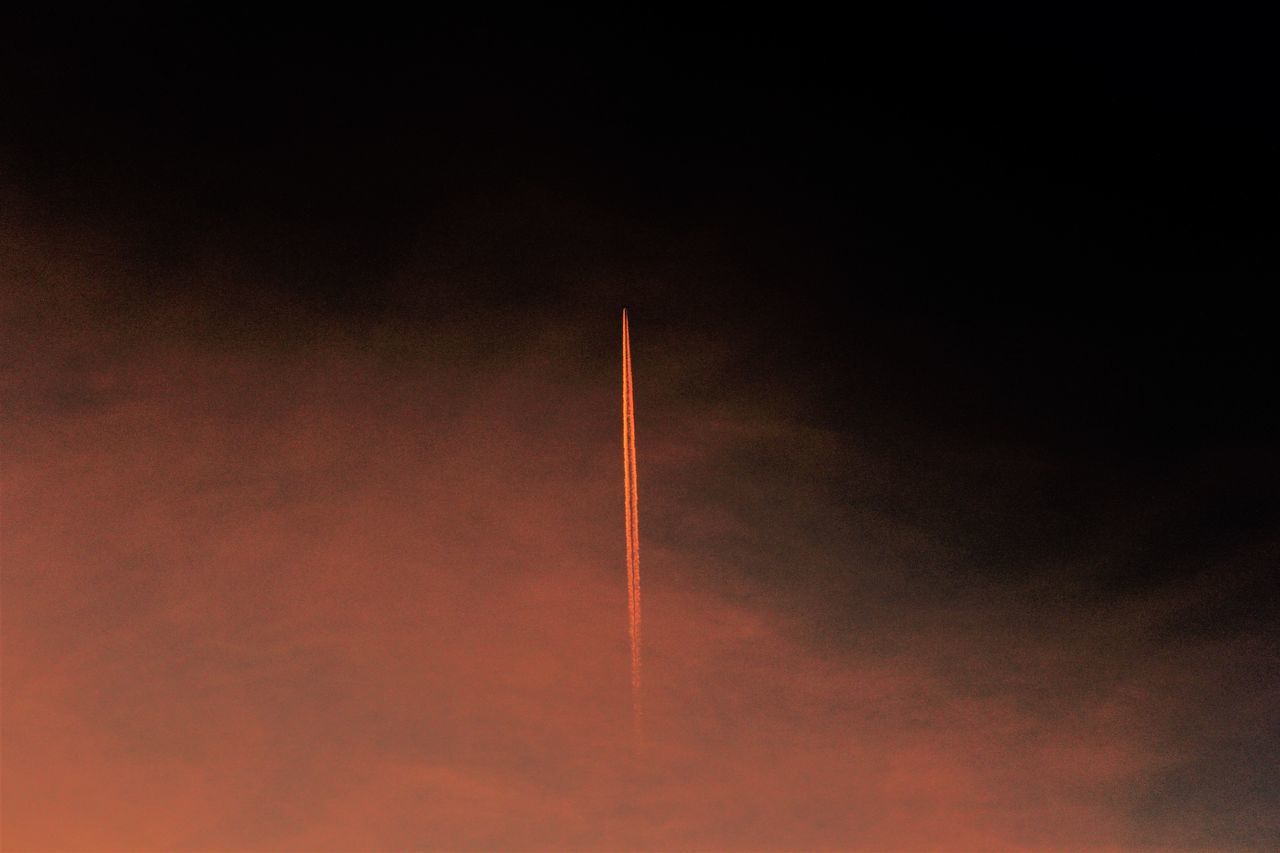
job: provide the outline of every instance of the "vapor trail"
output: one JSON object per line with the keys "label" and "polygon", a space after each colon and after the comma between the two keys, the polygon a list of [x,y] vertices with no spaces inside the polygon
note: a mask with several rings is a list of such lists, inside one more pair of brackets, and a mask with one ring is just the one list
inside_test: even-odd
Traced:
{"label": "vapor trail", "polygon": [[641,592],[639,558],[638,509],[633,383],[628,318],[624,307],[622,317],[623,379],[622,394],[624,489],[626,517],[628,604],[633,712],[636,734],[640,737],[642,714],[641,691]]}

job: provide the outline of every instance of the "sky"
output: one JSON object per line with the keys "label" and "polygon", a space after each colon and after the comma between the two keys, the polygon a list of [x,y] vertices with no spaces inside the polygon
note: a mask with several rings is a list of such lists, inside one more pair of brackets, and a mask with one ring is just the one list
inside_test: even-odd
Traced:
{"label": "sky", "polygon": [[[989,10],[865,11],[842,20],[635,16],[342,18],[180,13],[15,21],[0,67],[0,556],[0,843],[8,850],[1253,850],[1280,844],[1280,654],[1277,359],[1267,294],[1276,280],[1276,132],[1261,30],[1239,21]],[[644,606],[644,744],[632,739],[621,452],[619,316],[626,305],[631,323]]]}

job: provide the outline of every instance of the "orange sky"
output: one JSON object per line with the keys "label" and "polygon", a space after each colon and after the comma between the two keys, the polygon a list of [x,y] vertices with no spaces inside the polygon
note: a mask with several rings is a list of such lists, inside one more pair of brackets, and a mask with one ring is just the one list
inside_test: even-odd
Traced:
{"label": "orange sky", "polygon": [[[644,512],[647,751],[639,762],[630,753],[626,587],[617,424],[617,362],[587,354],[616,348],[616,305],[572,329],[545,317],[443,320],[422,328],[365,323],[337,329],[310,315],[264,306],[265,336],[200,297],[141,304],[119,296],[131,270],[112,245],[37,236],[9,228],[5,269],[3,567],[3,846],[12,850],[676,849],[1134,849],[1232,838],[1208,805],[1175,813],[1153,791],[1198,748],[1188,731],[1213,718],[1213,691],[1240,700],[1222,726],[1251,727],[1266,708],[1238,667],[1254,638],[1198,636],[1158,645],[1149,633],[1197,589],[1095,609],[1036,587],[954,574],[959,557],[946,535],[872,502],[834,497],[820,475],[835,460],[861,471],[862,498],[905,488],[900,460],[808,422],[785,399],[751,408],[695,392],[733,352],[731,341],[664,351],[633,321]],[[952,471],[967,471],[964,450],[944,451]],[[47,288],[22,287],[38,271]]]}

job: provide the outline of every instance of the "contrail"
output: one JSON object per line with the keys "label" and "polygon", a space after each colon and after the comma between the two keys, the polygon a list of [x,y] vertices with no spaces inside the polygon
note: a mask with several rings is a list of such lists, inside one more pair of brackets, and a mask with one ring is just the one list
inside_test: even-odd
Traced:
{"label": "contrail", "polygon": [[631,355],[627,313],[624,307],[622,315],[623,382],[622,387],[622,424],[627,557],[628,603],[633,714],[637,740],[641,735],[642,710],[641,693],[641,592],[639,558],[638,510],[634,408]]}

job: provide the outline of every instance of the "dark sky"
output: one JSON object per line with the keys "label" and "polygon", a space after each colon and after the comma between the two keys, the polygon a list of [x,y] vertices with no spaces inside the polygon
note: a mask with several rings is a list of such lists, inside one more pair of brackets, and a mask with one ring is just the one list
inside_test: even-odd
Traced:
{"label": "dark sky", "polygon": [[[1258,22],[1172,15],[968,10],[863,11],[846,18],[657,12],[408,17],[113,13],[6,22],[0,59],[0,225],[4,322],[4,838],[12,849],[1273,848],[1280,840],[1277,559],[1280,555],[1280,409],[1274,404],[1277,151],[1274,52]],[[644,764],[610,743],[628,725],[617,409],[618,313],[632,313],[653,740]]]}

